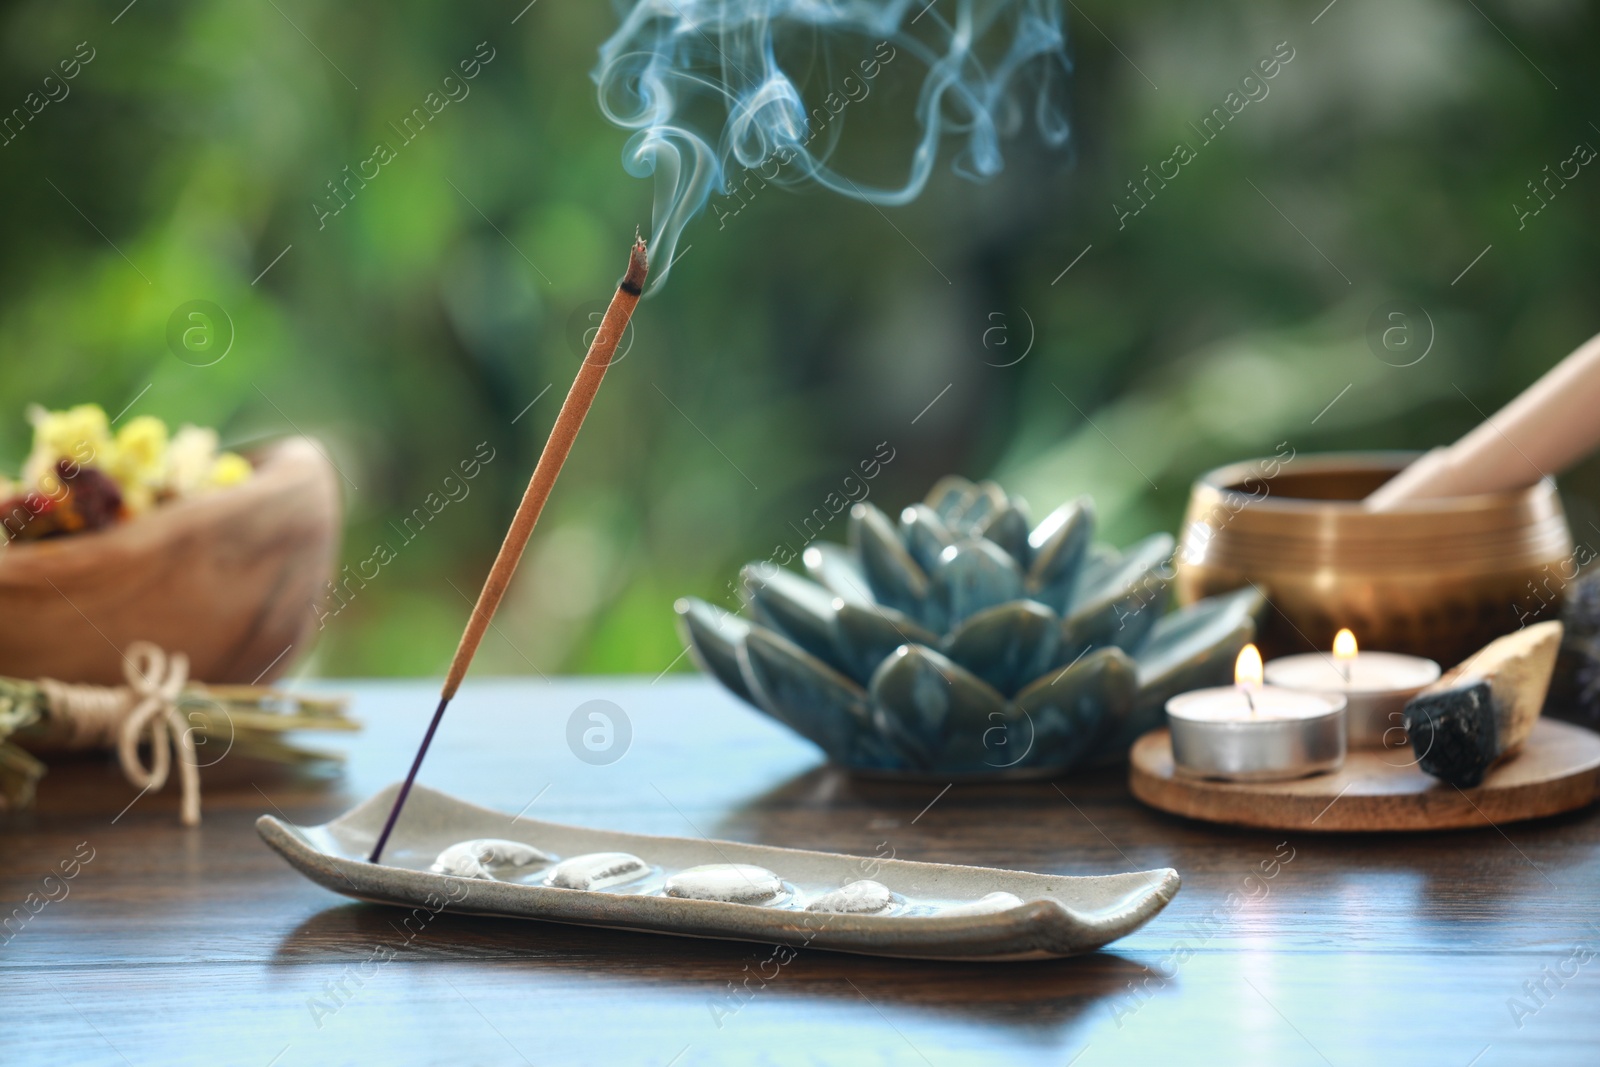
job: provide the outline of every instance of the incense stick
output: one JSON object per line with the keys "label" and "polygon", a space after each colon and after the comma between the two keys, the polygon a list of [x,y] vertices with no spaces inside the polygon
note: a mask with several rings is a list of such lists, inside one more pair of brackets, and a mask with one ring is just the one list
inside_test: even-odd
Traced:
{"label": "incense stick", "polygon": [[438,704],[409,771],[368,861],[378,863],[445,711],[456,692],[507,589],[542,510],[593,401],[641,295],[648,268],[645,242],[636,236],[625,277],[621,280],[554,424],[529,483],[473,609],[447,673]]}

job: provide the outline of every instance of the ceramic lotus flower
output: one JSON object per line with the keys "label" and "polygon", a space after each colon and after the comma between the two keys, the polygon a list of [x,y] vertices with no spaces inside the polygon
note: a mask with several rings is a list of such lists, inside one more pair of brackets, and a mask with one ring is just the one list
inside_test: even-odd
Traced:
{"label": "ceramic lotus flower", "polygon": [[1264,600],[1254,589],[1218,596],[1167,614],[1173,538],[1161,533],[1120,551],[1093,542],[1094,513],[1087,497],[1064,505],[1033,527],[1025,503],[992,484],[947,477],[895,522],[869,503],[852,507],[848,548],[819,542],[803,552],[806,578],[768,562],[748,565],[741,571],[744,611],[735,615],[693,598],[677,602],[681,629],[702,669],[748,703],[819,746],[835,763],[859,771],[958,776],[1045,775],[1124,756],[1132,739],[1161,722],[1165,700],[1176,692],[1230,681],[1233,659],[1253,635]]}

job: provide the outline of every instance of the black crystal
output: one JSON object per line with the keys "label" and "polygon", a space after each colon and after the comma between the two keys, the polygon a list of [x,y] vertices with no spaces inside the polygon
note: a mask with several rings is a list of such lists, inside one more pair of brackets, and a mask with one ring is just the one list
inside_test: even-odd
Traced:
{"label": "black crystal", "polygon": [[1405,708],[1404,722],[1419,764],[1424,771],[1448,783],[1465,788],[1478,785],[1498,755],[1497,727],[1491,689],[1487,682],[1478,680],[1452,688],[1422,694],[1412,699]]}

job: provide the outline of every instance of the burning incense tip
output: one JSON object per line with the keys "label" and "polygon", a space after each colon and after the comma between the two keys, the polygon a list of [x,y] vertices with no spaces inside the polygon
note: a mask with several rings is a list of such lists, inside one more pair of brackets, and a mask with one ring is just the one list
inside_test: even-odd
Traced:
{"label": "burning incense tip", "polygon": [[636,233],[627,268],[552,429],[524,494],[462,635],[442,689],[441,698],[410,769],[372,851],[369,862],[378,863],[444,713],[464,677],[499,604],[505,594],[544,505],[575,440],[640,297],[648,269],[646,242]]}
{"label": "burning incense tip", "polygon": [[647,245],[636,229],[636,238],[631,250],[628,268],[619,286],[620,290],[633,296],[640,296],[648,270]]}

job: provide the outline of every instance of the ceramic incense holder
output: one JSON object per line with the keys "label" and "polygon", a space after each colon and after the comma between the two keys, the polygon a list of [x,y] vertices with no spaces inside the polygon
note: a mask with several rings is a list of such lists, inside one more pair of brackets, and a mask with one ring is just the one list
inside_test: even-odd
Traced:
{"label": "ceramic incense holder", "polygon": [[400,788],[395,784],[328,824],[301,828],[264,815],[256,823],[261,837],[309,880],[344,896],[414,909],[526,918],[574,924],[907,958],[1004,961],[1050,958],[1093,951],[1141,927],[1164,908],[1179,888],[1179,876],[1170,869],[1091,877],[1072,877],[814,852],[731,842],[609,832],[508,816],[417,785],[395,826],[383,866],[365,861]]}

